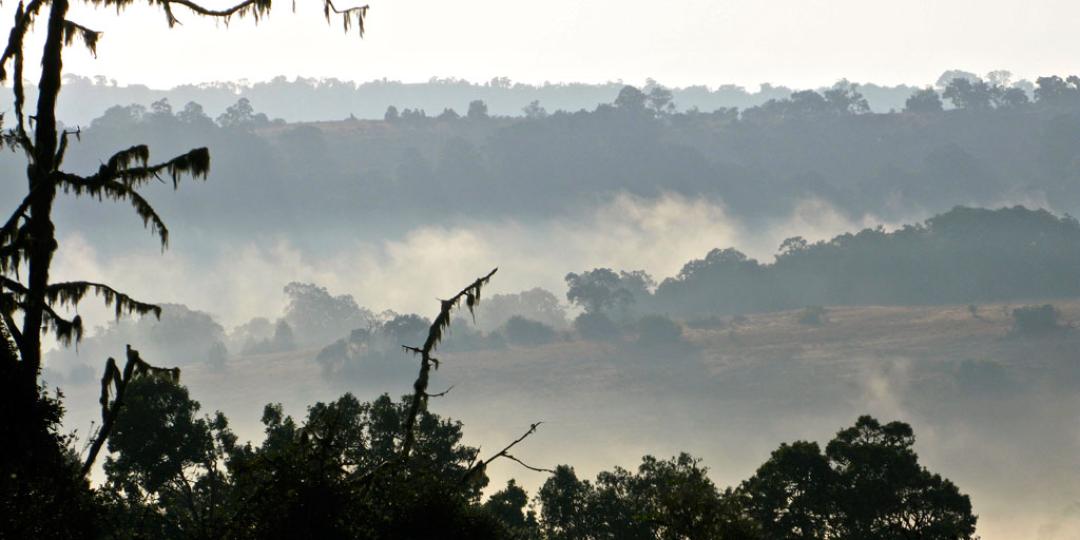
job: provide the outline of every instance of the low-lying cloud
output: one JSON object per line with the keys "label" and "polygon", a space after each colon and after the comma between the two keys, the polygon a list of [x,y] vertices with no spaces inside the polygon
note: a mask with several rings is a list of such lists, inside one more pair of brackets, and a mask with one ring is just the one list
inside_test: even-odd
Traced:
{"label": "low-lying cloud", "polygon": [[[749,228],[731,216],[721,201],[670,195],[649,199],[622,194],[591,210],[529,224],[512,220],[463,222],[444,226],[420,226],[399,237],[373,242],[342,238],[337,253],[310,256],[301,238],[281,237],[267,243],[219,246],[210,257],[182,248],[160,254],[156,250],[136,251],[105,258],[78,232],[63,239],[56,263],[56,277],[103,280],[148,301],[180,303],[213,314],[228,328],[256,316],[278,316],[284,307],[283,286],[291,281],[314,282],[336,294],[352,294],[360,304],[375,310],[425,313],[435,308],[434,298],[451,292],[492,267],[501,267],[491,292],[514,292],[538,286],[563,294],[565,273],[600,267],[647,270],[658,280],[675,275],[688,260],[703,257],[712,248],[734,247],[767,262],[783,239],[798,235],[812,241],[881,223],[871,216],[853,222],[821,200],[804,200],[790,215],[763,228]],[[88,320],[100,324],[106,320],[106,311],[87,306]]]}

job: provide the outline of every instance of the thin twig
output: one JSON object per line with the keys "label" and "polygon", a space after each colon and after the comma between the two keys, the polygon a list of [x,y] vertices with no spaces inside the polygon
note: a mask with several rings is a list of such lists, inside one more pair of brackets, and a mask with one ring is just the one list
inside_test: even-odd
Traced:
{"label": "thin twig", "polygon": [[537,472],[542,472],[551,474],[555,474],[556,470],[532,466],[524,462],[518,458],[510,454],[504,454],[501,456],[516,462],[525,468]]}
{"label": "thin twig", "polygon": [[513,461],[532,471],[554,474],[554,470],[532,466],[524,462],[518,458],[510,454],[509,450],[523,441],[527,438],[535,433],[537,429],[543,422],[537,422],[532,424],[525,433],[489,458],[470,467],[463,477],[462,481],[467,483],[472,481],[485,471],[488,465],[499,458],[505,458]]}
{"label": "thin twig", "polygon": [[433,394],[427,394],[428,398],[433,398],[442,397],[448,394],[454,387],[454,385],[452,385],[445,390],[441,392]]}

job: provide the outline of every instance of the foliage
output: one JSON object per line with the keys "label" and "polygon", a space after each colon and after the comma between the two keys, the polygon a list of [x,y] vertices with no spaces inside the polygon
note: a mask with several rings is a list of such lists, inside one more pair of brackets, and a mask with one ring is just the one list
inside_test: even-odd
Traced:
{"label": "foliage", "polygon": [[1025,306],[1013,309],[1011,313],[1013,320],[1012,334],[1016,336],[1040,336],[1058,333],[1069,328],[1060,323],[1061,314],[1057,308],[1050,304],[1046,304],[1038,306]]}
{"label": "foliage", "polygon": [[531,320],[518,316],[512,316],[505,324],[502,330],[506,337],[508,342],[515,345],[532,346],[544,345],[553,341],[556,336],[554,329],[540,322]]}
{"label": "foliage", "polygon": [[480,490],[488,482],[482,466],[506,452],[536,429],[536,425],[490,460],[478,460],[478,449],[462,445],[462,424],[430,413],[422,400],[407,467],[397,474],[386,468],[401,458],[405,442],[400,433],[414,401],[408,396],[396,403],[386,395],[365,403],[347,393],[335,402],[311,405],[303,422],[286,415],[280,405],[267,405],[262,416],[266,435],[261,445],[238,444],[222,414],[198,418],[199,406],[173,379],[147,378],[135,380],[108,448],[114,453],[105,461],[108,480],[104,492],[107,525],[116,537],[211,538],[485,538],[514,540],[627,539],[682,539],[883,538],[972,539],[976,520],[969,501],[954,485],[918,464],[911,427],[898,421],[883,425],[867,415],[837,434],[823,452],[815,442],[782,444],[751,478],[735,489],[719,490],[698,460],[685,453],[664,461],[647,455],[634,472],[619,468],[599,473],[594,481],[580,480],[570,466],[558,466],[539,490],[532,509],[528,494],[513,481],[481,503]]}
{"label": "foliage", "polygon": [[108,447],[115,454],[106,460],[107,483],[103,492],[107,503],[109,528],[119,537],[208,538],[424,538],[438,530],[443,538],[509,538],[499,522],[511,516],[509,504],[522,497],[510,488],[497,512],[478,506],[480,489],[486,484],[486,476],[466,485],[460,481],[477,457],[477,449],[462,445],[461,424],[422,410],[417,425],[416,449],[406,474],[372,478],[369,473],[397,457],[402,447],[400,432],[409,406],[407,401],[396,403],[385,395],[364,404],[348,393],[334,402],[313,404],[302,423],[284,414],[280,405],[268,405],[264,411],[265,440],[260,446],[238,445],[222,413],[198,418],[199,404],[191,400],[185,387],[165,379],[139,379],[131,385],[130,394]]}
{"label": "foliage", "polygon": [[[131,139],[204,145],[215,150],[214,173],[230,177],[220,201],[177,201],[183,208],[174,219],[220,230],[227,240],[252,234],[326,234],[329,227],[352,228],[399,219],[437,220],[458,214],[520,219],[564,217],[574,201],[607,201],[624,192],[648,201],[664,195],[723,202],[729,217],[747,221],[786,218],[811,200],[857,222],[864,215],[895,223],[915,215],[945,212],[956,204],[989,205],[1005,200],[1041,200],[1056,212],[1075,211],[1080,185],[1075,161],[1080,153],[1080,104],[1067,77],[1044,77],[1043,87],[1010,85],[1004,89],[1035,97],[1029,105],[957,110],[947,99],[941,112],[897,113],[916,89],[901,89],[874,113],[853,113],[848,99],[829,105],[823,88],[793,99],[789,89],[763,88],[759,98],[714,104],[694,98],[689,89],[674,91],[675,101],[699,103],[699,108],[657,116],[647,106],[638,114],[600,103],[613,101],[622,86],[595,89],[592,102],[558,107],[561,98],[579,87],[551,85],[542,101],[550,114],[541,118],[498,118],[482,122],[446,122],[434,118],[445,106],[482,98],[495,111],[491,86],[440,84],[449,97],[409,102],[411,117],[390,122],[306,125],[305,133],[322,132],[323,140],[296,141],[291,129],[265,129],[250,134],[203,121],[189,123],[149,113],[150,96],[115,94],[123,103],[141,99],[148,107],[140,114],[119,115],[82,133],[97,146],[71,145],[69,160],[97,165],[96,148],[131,145]],[[336,91],[348,96],[349,82],[304,80],[199,90],[206,110],[218,115],[244,91],[255,105],[304,103],[303,114],[321,109],[320,118],[335,118],[359,106],[378,107],[364,116],[381,117],[394,91],[414,93],[418,88],[388,83],[365,85],[369,98],[341,102]],[[523,93],[499,100],[501,114],[513,114],[536,96]],[[784,102],[774,114],[750,107],[770,99]],[[242,193],[258,202],[240,209],[227,204]],[[871,101],[882,88],[862,84],[855,90]],[[10,154],[0,164],[15,174],[23,169]],[[78,87],[88,94],[105,90],[88,84]],[[323,189],[308,189],[314,177]],[[931,90],[940,96],[947,83]]]}
{"label": "foliage", "polygon": [[423,340],[431,321],[414,314],[394,315],[389,320],[373,322],[370,326],[353,329],[345,338],[339,339],[321,349],[316,358],[324,377],[338,381],[388,380],[408,375],[413,369],[406,352],[401,349],[403,345]]}
{"label": "foliage", "polygon": [[692,538],[729,539],[756,539],[755,525],[744,516],[733,493],[718,491],[696,459],[685,453],[669,460],[660,460],[646,455],[635,474],[621,468],[600,473],[594,483],[578,479],[572,468],[561,465],[539,490],[538,499],[541,504],[540,525],[545,538],[555,540],[614,538],[625,539],[654,539],[675,540]]}
{"label": "foliage", "polygon": [[264,113],[256,113],[250,102],[247,98],[242,97],[233,105],[227,108],[217,119],[217,123],[225,128],[248,130],[269,125],[270,121]]}
{"label": "foliage", "polygon": [[488,111],[487,106],[482,100],[475,100],[470,102],[468,108],[466,116],[469,120],[484,120],[488,118]]}
{"label": "foliage", "polygon": [[[293,538],[300,537],[349,538],[415,538],[434,531],[444,531],[447,536],[462,538],[486,526],[473,507],[486,480],[464,487],[459,481],[477,456],[477,449],[461,445],[461,423],[445,420],[422,409],[417,425],[415,457],[410,460],[407,475],[366,476],[372,471],[398,456],[402,449],[401,431],[410,402],[395,403],[386,395],[366,404],[347,394],[333,403],[312,405],[303,425],[284,415],[280,406],[267,406],[263,416],[267,439],[260,447],[240,449],[230,460],[240,514],[234,526],[252,538]],[[415,519],[424,509],[429,512],[424,520]]]}
{"label": "foliage", "polygon": [[674,345],[680,343],[683,338],[683,331],[681,326],[669,317],[664,315],[651,314],[641,317],[637,322],[637,344],[646,347],[662,347]]}
{"label": "foliage", "polygon": [[802,441],[780,446],[752,477],[734,490],[720,491],[709,479],[699,461],[684,453],[667,461],[645,456],[636,473],[620,468],[600,473],[594,482],[579,479],[571,467],[561,465],[539,490],[540,528],[545,539],[555,540],[612,538],[673,539],[756,539],[833,538],[842,540],[923,538],[944,540],[973,538],[976,520],[968,497],[960,493],[955,485],[920,466],[911,448],[915,440],[909,425],[898,422],[883,425],[864,415],[854,426],[840,431],[823,452],[816,443]]}
{"label": "foliage", "polygon": [[522,540],[539,539],[538,521],[535,512],[531,509],[526,509],[529,499],[527,492],[517,484],[515,480],[511,478],[505,488],[491,495],[483,505],[484,510],[501,523],[509,532],[509,537],[515,540]]}
{"label": "foliage", "polygon": [[227,421],[221,413],[199,419],[199,403],[190,399],[187,389],[173,380],[158,378],[141,378],[133,381],[128,389],[124,406],[107,446],[114,455],[106,459],[104,467],[108,479],[103,492],[108,504],[108,518],[111,531],[124,531],[136,537],[195,538],[221,537],[225,530],[229,516],[225,504],[229,487],[224,464],[227,453],[235,449],[236,438],[229,429]]}
{"label": "foliage", "polygon": [[518,316],[543,323],[557,329],[564,329],[567,325],[566,312],[556,296],[549,291],[541,288],[535,288],[518,293],[512,294],[495,294],[486,301],[485,309],[476,316],[481,328],[489,329],[498,328],[507,322],[511,317]]}
{"label": "foliage", "polygon": [[986,110],[991,108],[1004,109],[1015,109],[1029,105],[1030,99],[1025,91],[1020,88],[1008,86],[1008,73],[993,72],[990,82],[977,77],[973,78],[956,77],[947,84],[942,96],[951,101],[956,108],[970,110]]}
{"label": "foliage", "polygon": [[321,345],[332,341],[357,328],[370,328],[376,321],[375,315],[366,309],[359,307],[351,295],[332,296],[326,289],[315,284],[292,282],[285,286],[284,291],[289,299],[284,318],[291,328],[294,334],[300,336],[302,343],[308,345]]}
{"label": "foliage", "polygon": [[[170,233],[161,217],[145,197],[142,189],[151,182],[166,180],[175,190],[183,178],[203,179],[209,174],[210,154],[204,145],[164,161],[152,162],[147,144],[120,146],[93,171],[76,174],[63,166],[71,141],[81,141],[81,130],[64,129],[57,121],[57,102],[63,83],[63,51],[78,41],[94,55],[101,34],[70,19],[71,0],[35,0],[17,5],[8,39],[0,58],[0,81],[11,80],[14,124],[0,132],[0,141],[25,159],[26,193],[10,199],[18,203],[0,228],[0,324],[4,353],[0,357],[0,393],[8,400],[0,410],[0,425],[5,426],[2,499],[18,504],[2,523],[1,536],[56,537],[90,536],[72,533],[71,527],[92,527],[94,520],[80,516],[88,496],[84,479],[123,404],[124,390],[134,375],[155,370],[128,348],[128,362],[122,375],[110,357],[102,383],[103,426],[91,445],[90,454],[74,475],[66,439],[55,434],[63,412],[57,400],[43,395],[39,382],[42,366],[42,339],[49,333],[64,346],[83,338],[83,322],[76,308],[89,295],[97,296],[114,309],[116,319],[127,314],[161,316],[161,307],[135,299],[107,285],[81,280],[58,283],[50,274],[58,242],[53,208],[59,195],[89,196],[128,204],[165,249]],[[150,6],[161,8],[170,27],[178,23],[173,7],[227,21],[233,16],[262,18],[271,8],[271,0],[246,0],[222,10],[208,9],[190,0],[149,1]],[[44,30],[40,57],[30,55],[29,60],[40,67],[35,105],[27,105],[23,67],[27,59],[25,41],[36,28]],[[332,11],[342,18],[346,30],[354,23],[362,34],[366,7],[339,10],[328,0],[324,0],[324,14],[329,21]],[[118,14],[134,0],[93,0],[82,4],[115,7]],[[171,109],[166,102],[158,102],[149,117],[171,116]],[[115,399],[110,403],[109,390],[116,384]],[[55,489],[41,489],[55,482]]]}
{"label": "foliage", "polygon": [[939,113],[943,111],[943,104],[939,95],[932,87],[915,91],[907,100],[905,104],[905,112],[924,114],[928,114]]}
{"label": "foliage", "polygon": [[400,117],[397,107],[391,105],[388,106],[384,115],[384,121],[388,122],[396,122]]}
{"label": "foliage", "polygon": [[645,93],[635,87],[627,85],[623,87],[619,92],[613,103],[616,108],[631,111],[639,111],[644,110],[649,98]]}
{"label": "foliage", "polygon": [[803,122],[817,120],[826,117],[845,116],[869,113],[869,104],[859,91],[857,86],[841,80],[831,88],[822,93],[811,90],[795,91],[787,99],[772,99],[761,105],[744,110],[741,117],[748,122],[755,124],[767,124],[794,121]]}
{"label": "foliage", "polygon": [[830,538],[849,539],[876,538],[885,540],[915,538],[948,540],[974,538],[976,519],[969,499],[951,482],[922,468],[913,450],[914,436],[910,426],[899,421],[882,425],[870,416],[861,416],[854,426],[841,430],[822,453],[816,443],[799,442],[779,447],[752,478],[743,483],[738,490],[754,520],[759,523],[766,538]]}
{"label": "foliage", "polygon": [[581,306],[588,313],[615,312],[623,315],[641,299],[649,298],[649,289],[656,284],[645,271],[621,272],[617,273],[607,268],[597,268],[580,274],[569,273],[564,277],[568,287],[567,298],[571,303]]}
{"label": "foliage", "polygon": [[527,119],[540,119],[545,118],[548,114],[547,110],[541,105],[539,100],[532,100],[527,106],[523,107],[522,112]]}
{"label": "foliage", "polygon": [[1080,296],[1080,223],[1070,217],[1058,217],[1046,211],[1017,207],[992,210],[959,207],[924,222],[887,232],[880,228],[845,234],[811,244],[795,239],[786,242],[772,264],[760,263],[733,249],[715,249],[701,259],[688,262],[676,277],[662,281],[650,302],[658,309],[686,316],[771,311],[818,305],[903,305],[1008,301],[1020,298]]}
{"label": "foliage", "polygon": [[586,340],[599,341],[613,341],[619,339],[621,335],[621,330],[610,317],[601,312],[585,312],[576,317],[573,323],[573,327],[580,337]]}
{"label": "foliage", "polygon": [[46,357],[51,365],[78,365],[87,358],[97,360],[123,351],[127,344],[139,344],[139,349],[145,357],[163,365],[189,366],[211,361],[214,357],[223,361],[227,356],[226,337],[224,329],[210,314],[191,309],[184,305],[166,303],[159,305],[161,312],[160,317],[147,316],[110,321],[106,326],[98,328],[94,335],[81,341],[78,350],[62,349],[50,352]]}
{"label": "foliage", "polygon": [[[6,391],[0,392],[0,438],[0,448],[0,538],[89,538],[97,534],[103,526],[99,514],[100,508],[93,496],[87,478],[81,473],[81,463],[69,450],[71,438],[57,431],[64,412],[59,391],[54,395],[39,387],[39,399],[28,408],[17,393]],[[0,364],[0,380],[7,382],[14,378],[8,363]],[[11,421],[12,411],[22,414],[17,421]],[[33,429],[28,434],[27,425]]]}

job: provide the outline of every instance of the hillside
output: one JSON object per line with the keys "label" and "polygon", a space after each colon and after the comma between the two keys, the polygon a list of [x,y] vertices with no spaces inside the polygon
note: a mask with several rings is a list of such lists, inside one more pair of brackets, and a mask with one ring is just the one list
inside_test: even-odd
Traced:
{"label": "hillside", "polygon": [[[801,438],[821,440],[862,412],[910,422],[919,434],[918,451],[931,468],[944,471],[972,494],[984,539],[1034,537],[1037,528],[1053,524],[1065,528],[1044,538],[1069,538],[1069,519],[1080,520],[1064,502],[1080,496],[1075,486],[1054,481],[1080,446],[1073,420],[1080,401],[1071,390],[1080,376],[1080,331],[1044,338],[1010,338],[1012,320],[1005,311],[1018,305],[985,304],[972,316],[968,306],[912,307],[828,307],[823,325],[800,324],[801,310],[719,319],[685,328],[685,344],[655,349],[638,347],[630,339],[617,343],[570,341],[542,346],[443,354],[444,365],[433,380],[433,390],[454,389],[432,406],[464,422],[468,439],[488,449],[514,438],[526,424],[542,419],[547,423],[519,454],[530,462],[551,465],[567,461],[590,474],[614,464],[630,465],[646,452],[662,456],[685,450],[703,457],[719,483],[736,482],[748,475],[778,443]],[[318,350],[232,358],[222,372],[196,364],[185,371],[184,380],[207,410],[221,409],[232,419],[242,439],[261,439],[258,404],[279,401],[294,415],[316,400],[329,400],[348,390],[362,396],[407,393],[412,379],[407,375],[396,379],[326,380],[313,360]],[[70,404],[68,426],[86,428],[95,410],[96,384],[64,387]],[[508,467],[492,470],[495,486],[505,474],[515,476],[533,488],[543,477]],[[1080,301],[1054,301],[1065,321],[1080,321]],[[403,373],[407,374],[413,361],[402,352]],[[1047,454],[1046,446],[1056,446],[1063,451]],[[1030,439],[1046,442],[1036,447],[1026,444]]]}
{"label": "hillside", "polygon": [[[272,122],[250,102],[233,104],[216,122],[198,103],[115,106],[83,128],[82,141],[72,146],[66,162],[75,171],[94,171],[102,157],[136,143],[148,143],[159,157],[207,145],[215,159],[209,179],[214,191],[186,188],[173,195],[169,186],[152,186],[146,194],[175,228],[225,245],[251,238],[286,237],[310,249],[337,246],[345,235],[395,236],[419,226],[512,220],[525,226],[589,213],[622,193],[652,201],[667,194],[714,203],[745,226],[762,229],[788,218],[807,200],[819,201],[852,221],[904,222],[961,205],[993,206],[1021,204],[1075,214],[1080,205],[1075,166],[1080,138],[1080,90],[1070,87],[1064,97],[1007,106],[912,112],[872,113],[851,104],[858,94],[854,87],[843,87],[844,110],[813,91],[749,108],[658,112],[640,103],[596,103],[591,109],[523,117],[484,115],[473,117],[400,116],[390,121],[354,119],[305,123]],[[120,217],[94,206],[64,202],[62,227],[109,227],[117,241],[138,238]],[[16,155],[0,158],[0,169],[17,175],[22,166]],[[0,188],[0,195],[13,196],[10,188]],[[1050,95],[1040,86],[1038,96]]]}

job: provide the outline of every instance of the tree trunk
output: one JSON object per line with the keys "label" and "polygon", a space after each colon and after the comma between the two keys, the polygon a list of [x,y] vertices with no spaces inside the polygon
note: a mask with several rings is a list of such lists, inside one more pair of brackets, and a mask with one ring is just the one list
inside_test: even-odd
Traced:
{"label": "tree trunk", "polygon": [[57,139],[55,108],[61,85],[63,36],[68,0],[52,0],[42,59],[42,70],[38,86],[39,92],[34,128],[34,146],[33,159],[28,168],[28,178],[31,200],[28,227],[31,239],[28,267],[28,283],[29,295],[24,316],[22,332],[23,336],[21,382],[24,392],[29,390],[36,396],[36,386],[41,364],[41,342],[45,297],[52,257],[57,246],[51,212],[56,193],[56,187],[53,177]]}

